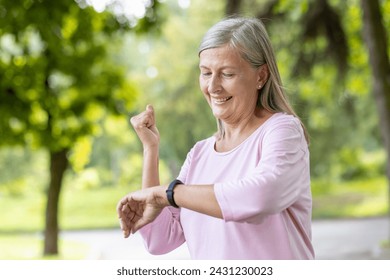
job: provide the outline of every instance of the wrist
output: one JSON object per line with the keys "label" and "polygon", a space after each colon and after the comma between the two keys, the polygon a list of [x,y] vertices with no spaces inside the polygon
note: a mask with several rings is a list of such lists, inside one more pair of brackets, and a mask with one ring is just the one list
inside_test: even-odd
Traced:
{"label": "wrist", "polygon": [[158,156],[159,150],[159,145],[157,144],[155,145],[153,145],[143,146],[143,151],[144,155],[152,155],[157,154]]}
{"label": "wrist", "polygon": [[159,150],[158,146],[156,147],[144,147],[143,151],[143,155],[144,161],[153,162],[158,162],[159,156]]}
{"label": "wrist", "polygon": [[176,179],[169,184],[166,190],[166,193],[167,201],[170,203],[168,204],[176,208],[180,208],[179,207],[176,203],[174,195],[174,190],[177,185],[181,185],[183,184],[180,180]]}
{"label": "wrist", "polygon": [[139,191],[144,193],[146,193],[145,194],[147,198],[145,198],[146,203],[152,204],[153,205],[158,208],[163,208],[170,205],[167,199],[166,194],[166,186],[153,186]]}
{"label": "wrist", "polygon": [[166,191],[168,187],[168,185],[163,185],[159,187],[158,186],[157,194],[159,205],[160,206],[163,208],[163,207],[170,206],[170,204],[167,198]]}

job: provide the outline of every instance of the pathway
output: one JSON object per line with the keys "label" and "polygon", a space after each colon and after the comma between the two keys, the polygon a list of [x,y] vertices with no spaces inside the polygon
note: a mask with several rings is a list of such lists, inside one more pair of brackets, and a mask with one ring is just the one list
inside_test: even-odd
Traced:
{"label": "pathway", "polygon": [[[384,217],[378,218],[339,220],[326,220],[314,221],[312,226],[313,234],[313,243],[316,253],[316,259],[374,259],[383,258],[390,259],[390,256],[381,256],[379,248],[381,243],[389,237],[389,223],[388,219]],[[108,259],[112,260],[135,259],[139,260],[152,259],[190,259],[185,245],[166,255],[156,256],[151,255],[145,250],[141,236],[136,234],[126,239],[123,238],[118,226],[118,229],[108,230],[78,231],[70,231],[62,233],[62,237],[66,239],[85,243],[92,247],[87,259]]]}

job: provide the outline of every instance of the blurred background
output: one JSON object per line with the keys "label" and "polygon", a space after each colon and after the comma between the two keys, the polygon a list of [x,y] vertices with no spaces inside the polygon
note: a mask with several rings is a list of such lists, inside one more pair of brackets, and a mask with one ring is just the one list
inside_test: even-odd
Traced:
{"label": "blurred background", "polygon": [[[141,186],[142,153],[141,146],[129,124],[129,116],[142,112],[147,104],[154,104],[161,137],[160,160],[161,183],[166,183],[176,176],[187,153],[195,142],[211,135],[216,129],[216,123],[199,89],[197,48],[204,32],[223,17],[234,14],[259,17],[264,21],[274,46],[284,85],[294,107],[307,127],[311,137],[311,164],[313,203],[313,238],[318,258],[339,258],[354,259],[389,258],[389,220],[388,155],[390,151],[390,75],[388,38],[390,31],[390,0],[125,0],[0,0],[0,259],[98,259],[150,258],[143,248],[141,239],[137,235],[128,240],[122,239],[115,208],[118,199]],[[185,247],[163,258],[188,258]]]}

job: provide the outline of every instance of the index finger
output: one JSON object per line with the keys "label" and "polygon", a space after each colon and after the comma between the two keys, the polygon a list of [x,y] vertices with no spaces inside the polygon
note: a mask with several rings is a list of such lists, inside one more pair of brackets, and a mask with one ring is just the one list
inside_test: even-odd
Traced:
{"label": "index finger", "polygon": [[116,208],[118,216],[118,218],[121,218],[123,215],[123,211],[122,213],[123,206],[127,204],[128,202],[128,197],[127,195],[121,199],[118,203]]}
{"label": "index finger", "polygon": [[154,113],[154,107],[150,104],[149,103],[146,107],[146,110],[152,112],[150,113]]}

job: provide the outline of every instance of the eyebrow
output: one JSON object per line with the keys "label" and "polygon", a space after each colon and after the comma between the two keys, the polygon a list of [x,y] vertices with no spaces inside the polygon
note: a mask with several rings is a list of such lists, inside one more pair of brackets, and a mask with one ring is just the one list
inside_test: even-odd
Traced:
{"label": "eyebrow", "polygon": [[[237,69],[237,67],[231,66],[223,66],[217,69],[222,70],[229,69],[233,70]],[[200,68],[210,69],[210,67],[203,65],[199,65],[199,69]]]}

